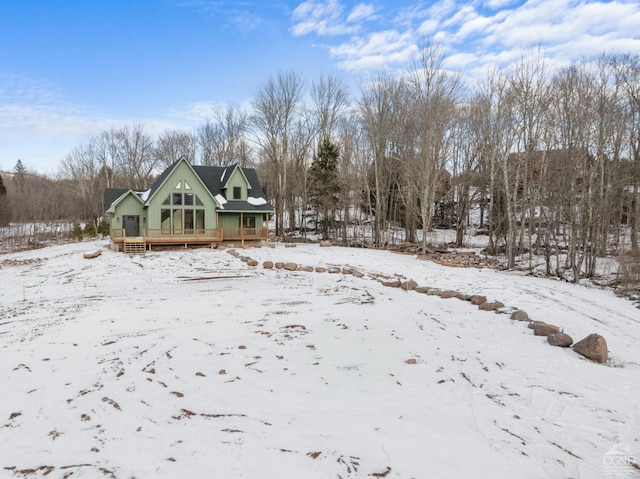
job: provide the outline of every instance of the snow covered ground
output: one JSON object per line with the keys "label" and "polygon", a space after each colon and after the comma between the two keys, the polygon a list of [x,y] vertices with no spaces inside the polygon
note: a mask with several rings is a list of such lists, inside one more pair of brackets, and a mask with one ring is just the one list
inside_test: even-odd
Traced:
{"label": "snow covered ground", "polygon": [[[451,268],[390,252],[309,245],[241,250],[261,265],[253,268],[224,251],[206,249],[153,252],[137,257],[105,250],[97,259],[84,259],[81,253],[107,247],[104,240],[0,256],[0,477],[215,478],[564,478],[637,477],[640,471],[625,463],[640,456],[640,311],[628,301],[615,297],[611,291],[486,269]],[[511,321],[507,315],[481,311],[468,302],[385,287],[376,279],[397,275],[422,285],[480,295],[526,310],[531,317],[559,325],[577,341],[593,332],[605,336],[611,357],[607,365],[592,364],[569,349],[551,347],[522,323]],[[366,276],[262,269],[262,261],[294,261],[305,266],[350,266]]]}

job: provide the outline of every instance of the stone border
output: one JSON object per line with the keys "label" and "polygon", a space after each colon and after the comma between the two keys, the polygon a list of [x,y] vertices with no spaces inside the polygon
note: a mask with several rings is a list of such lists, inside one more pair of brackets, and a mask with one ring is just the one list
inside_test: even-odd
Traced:
{"label": "stone border", "polygon": [[[527,322],[529,329],[533,329],[533,335],[546,337],[550,345],[560,347],[569,347],[573,345],[573,350],[590,360],[597,363],[606,363],[608,359],[607,344],[605,338],[597,334],[591,334],[577,343],[573,343],[573,339],[567,334],[560,330],[558,326],[541,321],[532,320],[526,311],[516,307],[506,306],[501,301],[488,301],[486,296],[465,294],[456,290],[444,290],[427,286],[420,286],[412,279],[402,281],[402,276],[397,274],[393,276],[382,276],[370,275],[372,279],[376,280],[386,287],[397,288],[404,290],[432,296],[437,296],[443,299],[456,298],[460,300],[467,301],[476,306],[482,311],[492,311],[498,314],[509,314],[510,319],[514,321]],[[301,265],[294,262],[283,262],[263,261],[263,269],[277,269],[289,271],[295,271],[350,275],[361,278],[366,274],[357,269],[347,266],[317,267]],[[239,259],[252,267],[257,267],[260,263],[248,256],[244,256],[234,249],[228,249],[227,253]],[[321,244],[321,247],[327,247],[331,244]]]}

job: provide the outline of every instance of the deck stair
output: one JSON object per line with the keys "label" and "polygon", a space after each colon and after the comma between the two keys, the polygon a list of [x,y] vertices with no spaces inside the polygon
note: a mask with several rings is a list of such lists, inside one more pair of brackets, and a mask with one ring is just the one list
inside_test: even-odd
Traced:
{"label": "deck stair", "polygon": [[129,237],[130,238],[125,238],[123,248],[124,253],[133,254],[144,254],[146,250],[146,240],[142,237],[137,237],[133,238]]}

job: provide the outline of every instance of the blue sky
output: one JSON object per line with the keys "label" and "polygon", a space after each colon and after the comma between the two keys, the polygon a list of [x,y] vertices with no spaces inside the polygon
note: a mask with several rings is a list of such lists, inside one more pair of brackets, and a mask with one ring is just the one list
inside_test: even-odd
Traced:
{"label": "blue sky", "polygon": [[506,65],[520,56],[523,48],[540,45],[554,67],[604,52],[640,54],[640,3],[636,0],[478,0],[466,2],[455,0],[425,1],[397,0],[274,0],[123,0],[1,0],[0,13],[0,170],[11,170],[19,158],[30,169],[54,174],[66,152],[108,128],[142,123],[152,135],[166,128],[192,129],[210,117],[213,103],[247,104],[263,81],[281,71],[296,71],[309,81],[321,73],[333,73],[353,82],[369,71],[404,68],[411,56],[428,40],[442,46],[447,57],[447,67],[474,77],[491,64]]}

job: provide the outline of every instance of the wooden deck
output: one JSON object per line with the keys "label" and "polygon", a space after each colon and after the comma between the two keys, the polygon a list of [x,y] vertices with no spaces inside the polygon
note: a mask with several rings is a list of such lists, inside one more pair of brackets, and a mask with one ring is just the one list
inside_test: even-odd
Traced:
{"label": "wooden deck", "polygon": [[167,229],[144,229],[143,236],[127,237],[124,229],[111,229],[111,241],[116,251],[122,251],[126,253],[142,253],[147,250],[152,250],[153,246],[180,246],[185,248],[204,245],[213,248],[222,243],[239,241],[243,247],[246,242],[260,242],[268,239],[268,228],[233,228],[227,229],[217,228],[211,229],[171,230]]}

